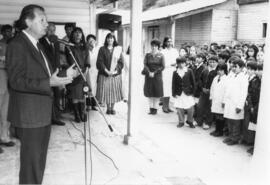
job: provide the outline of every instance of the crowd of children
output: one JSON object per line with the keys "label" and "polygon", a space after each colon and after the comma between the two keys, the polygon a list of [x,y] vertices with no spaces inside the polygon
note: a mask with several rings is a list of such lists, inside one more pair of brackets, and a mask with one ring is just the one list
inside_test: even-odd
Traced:
{"label": "crowd of children", "polygon": [[[213,42],[209,47],[205,45],[201,47],[191,46],[180,47],[179,56],[176,60],[176,66],[172,75],[172,99],[173,105],[177,112],[179,122],[177,127],[182,127],[186,123],[190,128],[201,127],[206,130],[213,126],[216,128],[209,134],[215,137],[226,136],[226,138],[222,141],[228,145],[245,144],[252,147],[247,151],[253,155],[253,148],[254,144],[258,110],[263,63],[264,45],[259,45],[237,44],[233,46],[219,45]],[[171,112],[163,109],[165,113]],[[187,114],[187,118],[185,122],[185,114]],[[167,60],[164,60],[165,65],[165,69]],[[169,66],[172,67],[171,60]],[[166,74],[166,69],[162,72]],[[166,110],[170,110],[169,106]]]}

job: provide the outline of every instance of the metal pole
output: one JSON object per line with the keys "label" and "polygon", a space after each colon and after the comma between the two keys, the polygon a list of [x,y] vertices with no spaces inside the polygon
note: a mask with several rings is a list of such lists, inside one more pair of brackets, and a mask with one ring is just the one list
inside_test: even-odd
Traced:
{"label": "metal pole", "polygon": [[137,71],[134,65],[134,64],[138,63],[138,58],[140,58],[142,49],[141,50],[142,42],[142,21],[141,17],[142,13],[142,0],[130,0],[131,8],[131,14],[130,18],[131,26],[130,36],[131,40],[130,51],[130,55],[129,76],[129,87],[128,112],[127,133],[124,138],[124,143],[128,145],[128,138],[131,134],[131,123],[134,123],[134,118],[136,118],[136,115],[133,115],[136,113],[135,108],[134,96],[132,96],[132,93],[138,89],[135,84],[132,83],[136,78],[137,73],[135,72]]}

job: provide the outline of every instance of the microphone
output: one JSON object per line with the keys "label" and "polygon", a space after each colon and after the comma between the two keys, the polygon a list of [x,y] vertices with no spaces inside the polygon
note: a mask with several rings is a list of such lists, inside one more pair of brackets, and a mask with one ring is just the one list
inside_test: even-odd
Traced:
{"label": "microphone", "polygon": [[76,46],[74,44],[67,41],[61,39],[57,39],[58,42],[68,46]]}

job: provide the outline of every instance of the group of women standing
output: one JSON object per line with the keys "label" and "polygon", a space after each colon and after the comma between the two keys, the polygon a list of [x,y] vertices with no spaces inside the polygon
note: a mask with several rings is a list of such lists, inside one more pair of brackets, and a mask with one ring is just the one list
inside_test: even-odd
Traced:
{"label": "group of women standing", "polygon": [[[118,44],[115,37],[112,33],[108,33],[105,39],[104,45],[100,48],[96,57],[93,57],[93,48],[88,46],[90,45],[85,43],[85,38],[83,32],[81,28],[76,27],[71,34],[70,42],[72,42],[75,46],[70,48],[70,49],[86,77],[88,72],[91,79],[90,79],[92,90],[92,94],[96,96],[98,103],[107,105],[107,114],[115,114],[114,105],[117,102],[121,101],[123,97],[122,90],[121,71],[123,67],[123,59],[122,48]],[[84,82],[82,77],[79,74],[67,88],[69,91],[69,98],[72,99],[74,113],[74,117],[76,122],[86,121],[86,116],[84,112],[85,107],[83,91]],[[73,65],[74,61],[70,53],[66,52],[67,57],[69,65]],[[88,39],[91,47],[91,38],[95,40],[95,37],[87,36],[87,42]],[[95,74],[92,72],[96,70]],[[93,75],[98,75],[94,77]]]}

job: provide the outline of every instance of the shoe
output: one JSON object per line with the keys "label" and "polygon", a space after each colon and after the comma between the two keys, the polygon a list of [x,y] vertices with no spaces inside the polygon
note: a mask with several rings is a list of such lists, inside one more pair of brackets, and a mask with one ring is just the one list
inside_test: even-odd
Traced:
{"label": "shoe", "polygon": [[0,146],[0,154],[4,152],[4,151]]}
{"label": "shoe", "polygon": [[162,109],[164,113],[169,113],[169,111],[165,109]]}
{"label": "shoe", "polygon": [[15,144],[13,141],[5,142],[0,141],[0,145],[8,147],[13,147]]}
{"label": "shoe", "polygon": [[216,130],[212,132],[211,131],[210,135],[215,136],[218,132]]}
{"label": "shoe", "polygon": [[98,110],[95,106],[92,106],[91,109],[95,111],[99,111]]}
{"label": "shoe", "polygon": [[229,139],[231,138],[227,138],[223,140],[223,143],[227,143],[233,140]]}
{"label": "shoe", "polygon": [[179,123],[177,126],[177,128],[180,128],[184,126],[184,123]]}
{"label": "shoe", "polygon": [[170,112],[175,112],[173,110],[169,109],[167,110]]}
{"label": "shoe", "polygon": [[204,123],[202,128],[205,130],[211,129],[210,128],[210,126]]}
{"label": "shoe", "polygon": [[252,155],[253,155],[254,151],[254,147],[252,147],[248,149],[247,152]]}
{"label": "shoe", "polygon": [[224,133],[218,132],[214,135],[212,136],[216,137],[220,137],[224,135],[222,134]]}
{"label": "shoe", "polygon": [[116,111],[115,110],[111,110],[110,113],[111,115],[115,115],[116,113]]}
{"label": "shoe", "polygon": [[153,108],[153,113],[151,114],[156,115],[157,113],[157,109]]}
{"label": "shoe", "polygon": [[232,141],[227,142],[227,145],[231,145],[229,146],[234,145],[238,144],[238,141],[230,140]]}
{"label": "shoe", "polygon": [[59,120],[52,120],[52,125],[64,126],[65,124],[65,123]]}
{"label": "shoe", "polygon": [[195,128],[194,124],[192,122],[186,121],[186,122],[189,126],[191,128]]}
{"label": "shoe", "polygon": [[107,109],[106,114],[110,115],[112,113],[110,112],[112,111],[108,110]]}
{"label": "shoe", "polygon": [[153,108],[148,109],[151,111],[147,114],[153,114]]}

